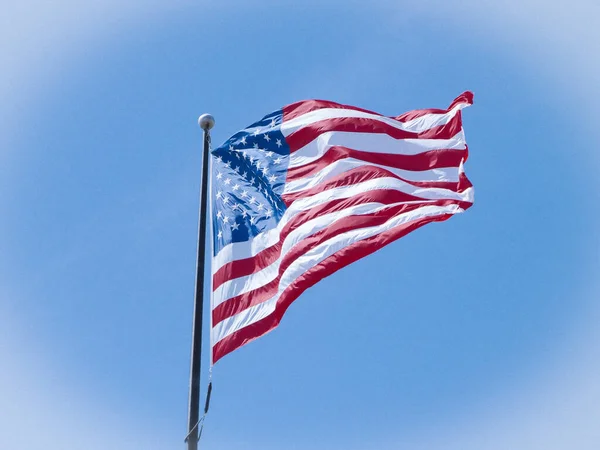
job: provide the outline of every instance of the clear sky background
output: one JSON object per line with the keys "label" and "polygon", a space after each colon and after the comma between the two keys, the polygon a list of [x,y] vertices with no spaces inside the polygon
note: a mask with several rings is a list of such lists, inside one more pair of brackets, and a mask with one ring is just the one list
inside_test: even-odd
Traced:
{"label": "clear sky background", "polygon": [[260,2],[151,1],[45,2],[2,2],[0,42],[0,449],[184,449],[201,147],[197,116],[208,111],[216,117],[215,145],[274,109],[304,98],[325,98],[395,116],[413,108],[445,107],[465,89],[475,92],[475,104],[463,113],[470,155],[465,171],[476,187],[474,208],[441,224],[429,225],[322,281],[293,304],[277,330],[224,358],[215,368],[213,401],[200,448],[213,449],[555,450],[600,448],[599,238],[598,133],[600,90],[598,3],[591,1],[489,1],[355,2]]}

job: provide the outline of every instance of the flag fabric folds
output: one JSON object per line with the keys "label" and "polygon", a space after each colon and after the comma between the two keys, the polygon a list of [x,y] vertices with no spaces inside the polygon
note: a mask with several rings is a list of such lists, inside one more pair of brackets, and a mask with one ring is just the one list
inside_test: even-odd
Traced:
{"label": "flag fabric folds", "polygon": [[320,100],[301,101],[274,112],[234,135],[212,153],[211,209],[213,246],[212,267],[211,329],[212,362],[275,328],[291,303],[304,291],[325,277],[429,222],[442,221],[469,208],[473,202],[473,187],[462,170],[468,154],[462,123],[461,110],[472,104],[473,94],[465,91],[445,110],[434,109],[414,110],[396,117],[388,117],[359,108]]}

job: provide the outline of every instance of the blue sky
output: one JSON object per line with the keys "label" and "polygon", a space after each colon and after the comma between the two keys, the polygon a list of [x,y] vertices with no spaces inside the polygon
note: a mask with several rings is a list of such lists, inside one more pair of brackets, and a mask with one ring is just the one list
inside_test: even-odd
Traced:
{"label": "blue sky", "polygon": [[130,2],[125,6],[111,0],[85,5],[65,0],[52,6],[34,0],[6,6],[9,13],[0,19],[0,97],[0,358],[0,448],[184,449],[201,139],[196,116],[209,111],[216,117],[215,144],[280,106],[305,98],[326,98],[395,116],[412,108],[445,107],[466,88],[475,92],[475,104],[463,113],[470,153],[466,171],[476,188],[475,207],[447,222],[430,225],[331,276],[305,293],[291,308],[276,331],[223,359],[215,368],[213,401],[203,440],[203,448],[236,449],[593,449],[600,440],[600,415],[598,309],[598,190],[596,186],[600,65],[593,57],[600,35],[592,19],[600,10],[591,2],[487,2],[466,0],[452,5],[435,1],[362,4],[358,2],[254,3]]}

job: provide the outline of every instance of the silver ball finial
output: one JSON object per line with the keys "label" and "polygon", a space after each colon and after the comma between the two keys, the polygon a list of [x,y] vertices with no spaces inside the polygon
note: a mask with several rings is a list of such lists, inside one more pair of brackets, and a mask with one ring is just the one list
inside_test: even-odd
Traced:
{"label": "silver ball finial", "polygon": [[213,116],[209,114],[202,114],[198,119],[198,123],[199,125],[204,131],[208,131],[213,128],[214,124],[215,124],[215,120]]}

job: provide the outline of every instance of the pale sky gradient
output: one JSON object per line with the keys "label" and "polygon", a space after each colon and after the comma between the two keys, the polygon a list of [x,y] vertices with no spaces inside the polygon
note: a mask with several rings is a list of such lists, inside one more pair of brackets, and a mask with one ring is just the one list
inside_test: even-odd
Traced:
{"label": "pale sky gradient", "polygon": [[[186,414],[187,362],[192,286],[180,286],[193,277],[193,211],[186,210],[196,196],[197,130],[192,116],[209,110],[217,116],[216,139],[220,140],[274,108],[262,90],[235,78],[235,72],[251,71],[250,55],[236,53],[236,37],[217,35],[219,28],[251,22],[260,31],[262,16],[269,20],[266,4],[240,7],[234,1],[208,7],[201,2],[92,2],[6,2],[0,23],[0,214],[5,218],[0,225],[0,449],[182,448]],[[246,36],[260,45],[282,40],[276,51],[291,49],[286,57],[307,58],[301,77],[285,73],[269,78],[274,100],[288,102],[311,96],[351,102],[392,115],[413,107],[445,107],[460,86],[475,89],[475,105],[464,114],[472,151],[467,172],[481,193],[472,212],[394,247],[355,270],[376,273],[379,265],[420,248],[414,244],[460,237],[470,255],[488,239],[510,241],[510,234],[486,237],[481,227],[470,243],[464,227],[474,226],[477,210],[496,213],[494,192],[486,180],[499,178],[493,169],[511,176],[526,151],[540,153],[540,163],[522,168],[510,183],[522,183],[521,173],[534,173],[549,191],[568,187],[579,195],[576,217],[560,219],[562,198],[553,211],[522,210],[536,223],[563,220],[565,228],[581,219],[581,251],[571,248],[571,236],[556,235],[552,241],[581,273],[567,280],[556,305],[573,303],[574,316],[560,321],[561,307],[542,312],[532,328],[559,330],[548,347],[532,345],[523,331],[524,348],[536,348],[530,368],[506,365],[521,359],[518,338],[497,336],[498,341],[480,353],[498,356],[499,381],[490,375],[468,393],[444,384],[450,376],[468,376],[470,372],[430,373],[416,386],[413,399],[404,383],[415,380],[401,362],[423,347],[385,341],[387,370],[367,366],[381,361],[376,348],[360,354],[358,367],[353,366],[347,349],[321,357],[301,346],[303,327],[317,298],[308,296],[270,337],[226,358],[216,369],[216,393],[205,436],[207,448],[239,449],[268,448],[351,448],[475,450],[534,449],[597,449],[600,442],[600,341],[597,273],[600,267],[597,211],[585,211],[598,205],[598,190],[591,175],[597,170],[600,114],[599,6],[596,2],[488,1],[465,0],[460,2],[376,2],[370,12],[351,1],[332,29],[331,42],[311,42],[311,27],[296,25],[297,4],[278,4],[279,34]],[[155,104],[175,106],[172,115],[186,135],[174,144],[152,127],[153,103],[136,103],[141,124],[130,125],[157,140],[156,146],[144,140],[144,151],[189,153],[154,177],[133,174],[131,183],[115,164],[138,155],[130,150],[140,144],[115,117],[131,103],[119,104],[117,113],[91,91],[85,77],[99,76],[92,85],[101,92],[121,92],[130,103],[128,74],[168,54],[169,44],[197,50],[194,64],[176,66],[178,70],[211,71],[215,92],[202,96],[201,82],[181,85],[195,100],[192,108],[163,100]],[[524,79],[515,89],[484,77],[467,79],[479,86],[461,85],[469,74],[452,73],[447,86],[432,88],[397,72],[398,85],[387,94],[364,86],[379,79],[392,86],[389,71],[399,60],[430,64],[425,55],[447,52],[465,52],[478,52],[506,69],[506,83]],[[70,136],[74,99],[81,98],[91,122],[113,129],[114,148],[77,153],[76,148],[87,139]],[[498,117],[523,123],[505,136],[486,135],[477,128],[496,106],[486,88],[515,93]],[[564,164],[585,162],[570,179],[553,180],[543,162],[546,148],[532,146],[555,134],[566,156]],[[105,328],[103,311],[81,307],[88,297],[74,298],[77,279],[86,284],[91,269],[101,278],[95,287],[117,315],[115,328]],[[201,31],[185,44],[173,29],[188,20],[211,30],[224,49],[212,52],[210,64],[203,64]],[[187,238],[159,256],[174,263],[172,272],[138,273],[141,260],[151,260],[167,229]],[[347,309],[346,321],[362,311],[335,298],[336,284],[349,282],[352,271],[328,279],[319,299]],[[477,304],[476,279],[486,276],[486,260],[474,259],[466,270],[469,281],[455,289]],[[378,334],[376,323],[359,328],[340,319],[331,333],[358,340]],[[422,23],[436,33],[419,35],[410,50],[385,37]],[[93,187],[69,182],[72,170],[93,177],[92,164],[109,182]],[[314,12],[315,29],[324,26],[318,14],[335,17],[339,2],[327,7],[308,1],[303,14]],[[166,73],[143,72],[137,75],[175,98]],[[35,131],[45,126],[38,112],[48,113],[48,123],[62,127],[44,148]],[[286,368],[294,348],[310,367],[295,378]],[[127,326],[151,346],[132,357]],[[523,303],[537,292],[521,274],[507,272],[514,283],[523,283]],[[361,31],[382,42],[377,48],[344,21],[379,25]],[[493,165],[499,151],[511,152],[513,167]],[[406,404],[431,401],[417,421]],[[331,420],[355,408],[350,416],[366,418],[346,425]],[[45,179],[40,164],[58,164],[52,183]],[[92,196],[93,207],[70,193],[79,186]],[[306,31],[306,44],[285,35],[287,28]],[[285,376],[298,392],[295,396],[273,381]],[[559,111],[561,127],[545,128],[545,119]],[[347,34],[349,45],[333,58],[340,34]],[[529,142],[526,148],[503,148],[501,140]],[[36,188],[58,187],[54,198],[35,193]],[[385,432],[375,423],[377,414],[390,416]],[[453,355],[458,366],[471,346],[466,344]],[[137,291],[148,303],[148,310],[130,300]],[[319,398],[321,382],[333,392],[330,398]],[[389,272],[385,287],[389,293],[398,274]],[[321,61],[335,59],[324,77]],[[383,401],[361,403],[371,393]],[[504,360],[497,355],[513,352],[518,358]],[[106,362],[99,374],[92,359]],[[538,99],[540,118],[530,116]],[[507,226],[522,219],[507,214]],[[112,193],[110,183],[123,193],[122,199]],[[117,266],[122,278],[103,267]],[[113,290],[107,283],[129,280]],[[347,390],[333,390],[335,378]],[[483,337],[474,333],[464,339],[475,341]],[[509,312],[497,322],[512,320]],[[276,64],[259,70],[279,70]],[[258,378],[244,385],[245,376]],[[177,299],[167,306],[163,298]],[[440,388],[440,399],[431,391]]]}

